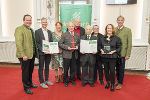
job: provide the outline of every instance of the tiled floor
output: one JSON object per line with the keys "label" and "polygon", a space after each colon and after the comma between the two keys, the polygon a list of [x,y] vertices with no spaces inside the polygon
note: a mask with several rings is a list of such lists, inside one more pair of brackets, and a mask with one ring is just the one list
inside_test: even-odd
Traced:
{"label": "tiled floor", "polygon": [[[145,75],[145,76],[149,75],[150,77],[150,71],[146,71],[140,70],[136,71],[138,70],[125,70],[125,73],[131,75]],[[4,63],[0,63],[0,67],[20,67],[20,64],[12,64]],[[37,64],[35,67],[37,68]]]}

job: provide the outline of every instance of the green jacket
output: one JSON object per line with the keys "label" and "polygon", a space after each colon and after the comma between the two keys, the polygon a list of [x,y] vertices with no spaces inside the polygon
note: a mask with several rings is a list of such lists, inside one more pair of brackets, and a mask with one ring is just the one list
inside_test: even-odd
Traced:
{"label": "green jacket", "polygon": [[33,36],[34,40],[32,38],[32,34],[33,30],[31,28],[31,30],[24,25],[23,25],[21,26],[20,26],[16,28],[14,36],[15,36],[16,48],[16,54],[17,58],[22,58],[23,56],[27,56],[28,59],[32,59],[33,57],[33,52],[35,52],[35,56],[38,57],[37,46],[36,47],[36,42],[34,42],[35,44],[35,49],[33,49],[33,44],[34,46],[33,41],[36,41],[35,40],[35,34],[33,33],[34,35]]}
{"label": "green jacket", "polygon": [[128,28],[123,26],[123,28],[119,31],[117,26],[116,28],[116,32],[117,36],[121,39],[122,44],[121,53],[121,57],[131,56],[129,55],[131,55],[132,43],[132,34],[131,29]]}

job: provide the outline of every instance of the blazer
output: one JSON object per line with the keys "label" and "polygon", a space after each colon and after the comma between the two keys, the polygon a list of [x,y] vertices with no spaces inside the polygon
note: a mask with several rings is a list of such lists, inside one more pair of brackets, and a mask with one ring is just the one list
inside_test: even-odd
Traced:
{"label": "blazer", "polygon": [[128,27],[123,27],[119,32],[118,27],[116,27],[116,32],[117,36],[121,39],[122,44],[121,53],[121,57],[130,56],[131,55],[132,43],[132,34],[131,29],[127,28]]}
{"label": "blazer", "polygon": [[85,29],[82,27],[80,27],[80,37],[84,35],[85,35]]}
{"label": "blazer", "polygon": [[111,46],[110,47],[110,51],[116,50],[118,52],[116,52],[112,54],[101,54],[101,57],[104,58],[118,58],[120,56],[121,46],[121,41],[119,37],[117,36],[112,36],[110,37],[110,41],[107,40],[107,36],[105,36],[102,38],[101,39],[98,45],[100,46],[98,46],[99,50],[102,49],[104,50],[104,46],[107,45]]}
{"label": "blazer", "polygon": [[[97,39],[97,44],[98,46],[99,42],[101,42],[102,37],[103,39],[103,34],[99,33],[98,32]],[[100,51],[98,49],[97,52],[98,50],[97,55],[100,55]],[[92,35],[94,35],[94,32],[92,32]],[[97,48],[98,48],[98,47],[97,46]]]}
{"label": "blazer", "polygon": [[[44,52],[42,50],[42,40],[45,40],[45,38],[41,27],[40,29],[36,30],[35,33],[36,40],[37,44],[37,48],[38,48],[39,55],[44,55]],[[48,36],[49,42],[53,42],[52,33],[51,31],[47,29]]]}
{"label": "blazer", "polygon": [[[59,46],[63,51],[62,56],[63,54],[63,58],[72,59],[72,51],[67,49],[69,48],[67,47],[72,47],[72,34],[71,36],[70,32],[66,31],[68,32],[63,33],[59,42]],[[75,46],[78,46],[79,47],[80,38],[78,34],[76,33],[74,33],[74,36]],[[75,57],[77,60],[78,57],[78,53],[76,49],[75,51]]]}
{"label": "blazer", "polygon": [[[16,28],[14,35],[15,36],[16,48],[16,54],[17,58],[22,58],[23,56],[27,56],[28,59],[32,59],[34,54],[32,53],[34,52],[33,49],[33,42],[37,43],[35,42],[35,38],[33,30],[28,28],[27,28],[24,24]],[[38,57],[38,52],[37,53],[36,43],[35,45],[35,54],[37,54],[37,55],[34,56]],[[33,38],[32,35],[32,31],[33,33]]]}
{"label": "blazer", "polygon": [[[89,61],[89,57],[90,55],[90,60],[93,62],[97,61],[96,60],[96,54],[88,53],[90,54],[83,54],[81,53],[80,57],[80,61],[83,62],[87,61],[88,59]],[[87,35],[82,35],[84,36],[81,36],[80,40],[87,40]],[[92,35],[91,34],[90,40],[97,40],[97,37]]]}

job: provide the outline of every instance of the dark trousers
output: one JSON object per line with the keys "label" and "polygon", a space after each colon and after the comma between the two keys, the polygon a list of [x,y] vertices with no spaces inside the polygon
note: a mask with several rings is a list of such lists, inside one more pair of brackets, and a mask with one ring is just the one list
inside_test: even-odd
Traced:
{"label": "dark trousers", "polygon": [[72,59],[63,58],[63,63],[64,71],[63,78],[65,83],[68,83],[68,72],[70,66],[70,80],[71,82],[74,81],[75,73],[76,61],[75,56],[75,52],[73,52],[72,55]]}
{"label": "dark trousers", "polygon": [[80,63],[80,52],[78,50],[78,58],[76,62],[76,72],[77,78],[81,78],[81,71],[80,66],[81,68]]}
{"label": "dark trousers", "polygon": [[119,84],[123,84],[124,75],[125,63],[125,57],[121,57],[123,58],[118,58],[116,66],[117,78]]}
{"label": "dark trousers", "polygon": [[94,71],[94,81],[97,81],[97,70],[99,74],[99,80],[103,80],[103,69],[101,57],[98,55],[96,55],[96,61]]}
{"label": "dark trousers", "polygon": [[102,59],[103,61],[104,67],[105,77],[107,82],[111,81],[111,84],[115,84],[115,68],[117,59],[113,58],[104,58]]}
{"label": "dark trousers", "polygon": [[34,65],[35,57],[31,58],[33,59],[28,59],[27,61],[23,61],[23,58],[19,58],[20,64],[21,64],[22,74],[22,81],[24,89],[25,90],[29,88],[30,88],[33,83],[32,82],[32,75],[34,67]]}
{"label": "dark trousers", "polygon": [[45,73],[44,71],[45,77],[45,81],[48,81],[49,77],[49,66],[51,58],[51,55],[47,54],[43,55],[39,55],[39,68],[38,72],[40,84],[41,83],[45,82],[44,81],[43,75],[44,63],[45,65]]}
{"label": "dark trousers", "polygon": [[[86,55],[87,57],[85,60],[81,61],[82,71],[83,76],[82,81],[83,83],[87,83],[92,84],[94,83],[94,73],[95,61],[94,61],[91,59],[90,58],[89,54]],[[89,72],[89,73],[88,74],[88,72]]]}

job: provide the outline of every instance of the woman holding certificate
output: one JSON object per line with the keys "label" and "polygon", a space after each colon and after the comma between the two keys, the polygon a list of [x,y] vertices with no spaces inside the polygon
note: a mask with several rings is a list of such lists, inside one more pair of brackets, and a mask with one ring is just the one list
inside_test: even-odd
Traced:
{"label": "woman holding certificate", "polygon": [[103,38],[101,38],[101,41],[100,39],[98,45],[100,52],[101,50],[101,53],[102,61],[104,65],[105,77],[107,82],[107,86],[106,84],[105,89],[109,89],[110,85],[110,81],[111,82],[111,86],[110,91],[114,91],[115,77],[115,69],[117,57],[120,56],[121,46],[121,42],[120,38],[116,36],[115,29],[113,25],[112,24],[108,24],[105,29],[105,34]]}
{"label": "woman holding certificate", "polygon": [[[59,48],[59,53],[57,54],[52,55],[52,68],[54,69],[55,73],[55,79],[56,83],[60,82],[58,81],[63,82],[62,76],[63,66],[62,50],[62,49]],[[55,27],[56,27],[56,31],[52,34],[53,40],[55,42],[59,42],[61,38],[61,36],[63,32],[61,31],[62,27],[62,23],[60,22],[56,22]],[[59,78],[58,75],[58,69],[59,71]]]}

